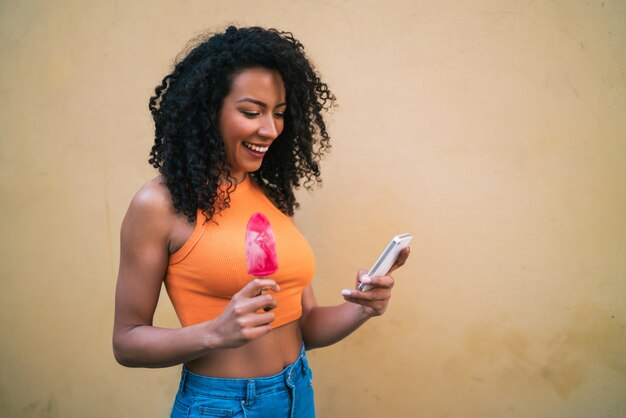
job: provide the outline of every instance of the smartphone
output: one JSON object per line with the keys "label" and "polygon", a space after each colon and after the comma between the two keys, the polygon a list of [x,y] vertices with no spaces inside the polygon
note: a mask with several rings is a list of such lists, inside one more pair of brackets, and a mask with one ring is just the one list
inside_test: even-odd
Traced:
{"label": "smartphone", "polygon": [[[382,276],[386,275],[396,260],[400,252],[409,245],[413,237],[411,233],[403,233],[405,234],[396,235],[383,251],[373,266],[367,274],[369,277]],[[358,289],[359,290],[364,292],[372,288],[368,284],[360,283]]]}

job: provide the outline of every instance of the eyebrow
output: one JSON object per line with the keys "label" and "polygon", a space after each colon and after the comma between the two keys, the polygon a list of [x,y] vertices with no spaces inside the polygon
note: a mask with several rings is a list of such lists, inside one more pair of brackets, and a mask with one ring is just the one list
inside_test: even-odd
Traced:
{"label": "eyebrow", "polygon": [[[236,103],[246,102],[250,102],[264,108],[267,108],[267,104],[261,101],[251,98],[246,97],[236,101]],[[285,102],[281,102],[274,107],[278,107],[287,105],[287,103]]]}

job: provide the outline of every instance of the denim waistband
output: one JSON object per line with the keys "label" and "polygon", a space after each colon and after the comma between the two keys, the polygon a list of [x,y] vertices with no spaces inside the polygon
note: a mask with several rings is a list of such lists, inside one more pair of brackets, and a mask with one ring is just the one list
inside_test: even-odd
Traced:
{"label": "denim waistband", "polygon": [[183,366],[180,388],[181,392],[189,392],[198,395],[209,394],[213,397],[220,397],[226,399],[250,399],[256,396],[275,391],[281,388],[288,387],[293,388],[296,382],[304,377],[309,367],[305,352],[303,345],[298,358],[294,363],[287,366],[280,372],[271,376],[255,378],[217,378],[200,375],[193,373]]}

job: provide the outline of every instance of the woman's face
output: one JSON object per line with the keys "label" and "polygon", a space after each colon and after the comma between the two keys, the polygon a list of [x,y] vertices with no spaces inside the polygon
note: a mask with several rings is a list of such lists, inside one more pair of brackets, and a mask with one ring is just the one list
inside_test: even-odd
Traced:
{"label": "woman's face", "polygon": [[265,154],[274,141],[282,132],[284,124],[283,116],[286,109],[286,98],[284,85],[279,72],[263,68],[256,67],[244,70],[234,77],[229,95],[225,97],[219,116],[219,130],[224,143],[228,163],[231,169],[231,175],[240,181],[244,179],[245,173],[253,172],[259,169]]}

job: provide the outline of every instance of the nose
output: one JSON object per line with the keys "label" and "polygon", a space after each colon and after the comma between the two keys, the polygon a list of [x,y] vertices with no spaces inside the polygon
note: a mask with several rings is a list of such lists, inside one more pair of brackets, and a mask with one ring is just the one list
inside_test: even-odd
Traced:
{"label": "nose", "polygon": [[274,140],[279,134],[278,127],[274,118],[272,114],[269,114],[262,118],[261,125],[258,130],[258,133],[262,138]]}

